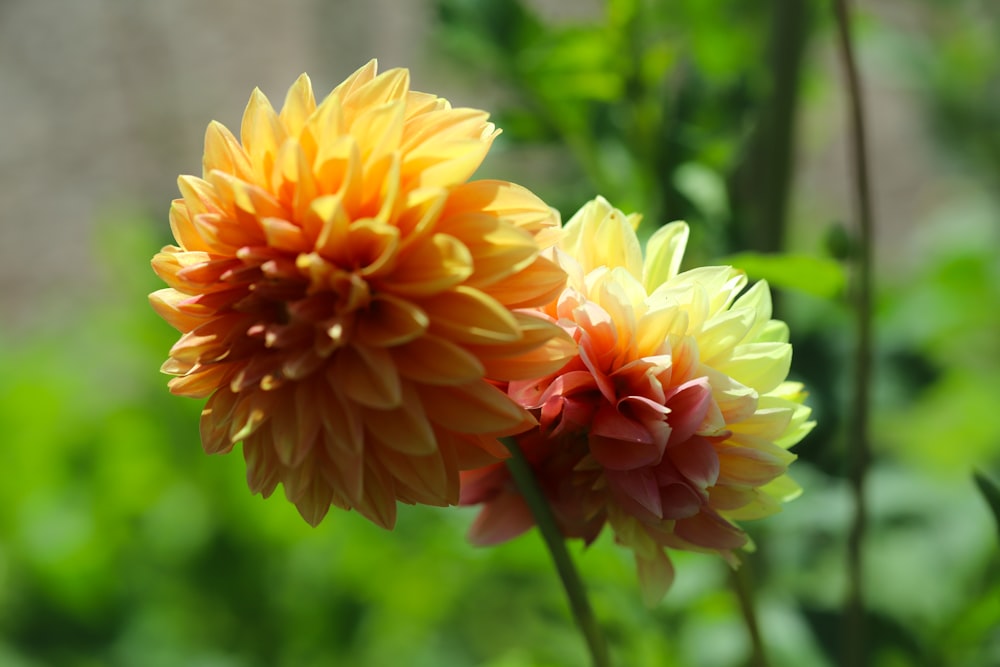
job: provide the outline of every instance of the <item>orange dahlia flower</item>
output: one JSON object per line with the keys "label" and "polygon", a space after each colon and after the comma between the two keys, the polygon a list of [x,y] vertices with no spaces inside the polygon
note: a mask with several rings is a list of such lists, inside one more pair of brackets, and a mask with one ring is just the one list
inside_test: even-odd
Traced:
{"label": "orange dahlia flower", "polygon": [[374,60],[349,77],[318,105],[305,74],[291,88],[279,114],[259,90],[253,92],[243,118],[240,141],[219,123],[211,123],[206,134],[203,178],[182,175],[169,218],[177,246],[167,246],[152,260],[154,270],[170,286],[149,296],[154,309],[182,334],[163,367],[173,394],[208,399],[200,420],[203,445],[208,453],[227,452],[242,441],[250,488],[268,497],[280,482],[307,522],[318,524],[331,505],[355,509],[384,528],[394,526],[397,502],[444,505],[458,502],[459,470],[494,461],[506,454],[495,438],[529,429],[534,418],[491,383],[547,375],[572,356],[573,343],[557,326],[521,309],[548,303],[565,285],[564,270],[539,253],[558,238],[558,218],[540,199],[517,185],[499,181],[469,181],[498,133],[482,111],[451,107],[445,99],[410,90],[408,70],[396,69],[377,75]]}
{"label": "orange dahlia flower", "polygon": [[[644,595],[651,604],[662,597],[674,577],[666,549],[715,552],[736,565],[734,550],[747,544],[747,536],[733,521],[761,517],[778,510],[779,502],[795,495],[799,488],[783,473],[795,457],[786,450],[811,429],[801,385],[785,382],[791,357],[786,324],[772,319],[768,286],[761,281],[745,292],[746,276],[730,267],[705,267],[678,273],[689,230],[683,222],[662,227],[649,239],[645,261],[634,229],[639,217],[626,216],[599,197],[585,206],[568,222],[556,256],[569,275],[567,288],[541,310],[578,341],[578,355],[563,368],[540,379],[511,381],[507,392],[537,416],[540,425],[517,438],[548,499],[564,535],[591,542],[608,523],[618,542],[634,550]],[[470,533],[472,541],[488,545],[514,537],[533,525],[532,517],[503,465],[494,465],[463,474],[462,503],[483,505]]]}

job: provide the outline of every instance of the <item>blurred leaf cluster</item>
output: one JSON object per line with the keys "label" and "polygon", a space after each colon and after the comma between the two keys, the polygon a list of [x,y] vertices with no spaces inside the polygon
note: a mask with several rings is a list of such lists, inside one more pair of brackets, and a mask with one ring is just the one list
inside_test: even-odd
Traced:
{"label": "blurred leaf cluster", "polygon": [[[289,503],[249,496],[239,454],[207,458],[198,446],[198,403],[169,396],[157,370],[175,336],[145,305],[145,294],[159,287],[145,261],[166,240],[164,215],[111,218],[95,246],[108,280],[97,305],[57,312],[50,333],[0,344],[0,425],[6,441],[0,500],[0,666],[259,667],[274,665],[574,667],[587,660],[545,553],[534,534],[490,550],[474,549],[463,540],[471,513],[405,507],[396,532],[386,533],[353,515],[336,511],[317,529],[308,528]],[[845,539],[850,519],[843,435],[852,339],[843,260],[851,258],[851,237],[838,227],[801,236],[826,239],[825,247],[791,247],[798,226],[789,207],[795,185],[796,121],[808,101],[828,98],[840,79],[816,53],[829,45],[828,6],[817,1],[608,0],[599,15],[569,23],[548,20],[522,0],[436,0],[434,43],[454,75],[482,95],[504,133],[488,169],[518,169],[518,178],[568,215],[599,192],[624,210],[644,212],[643,232],[678,217],[693,224],[692,262],[727,261],[774,285],[795,346],[794,373],[807,384],[819,427],[800,447],[793,471],[806,493],[775,517],[750,526],[758,550],[747,558],[765,643],[773,666],[838,665],[842,641],[839,616],[845,588]],[[998,12],[989,2],[923,0],[912,7],[922,29],[906,32],[868,15],[861,34],[870,60],[888,59],[915,91],[942,164],[964,184],[958,195],[911,224],[914,234],[891,242],[918,260],[879,275],[875,398],[876,459],[870,480],[871,516],[867,586],[871,666],[983,667],[1000,664],[1000,543],[990,507],[1000,475],[1000,422],[993,418],[1000,379],[1000,148]],[[574,551],[619,665],[734,667],[749,664],[750,646],[725,565],[706,556],[680,554],[677,582],[662,605],[650,611],[641,606],[631,559],[604,535],[593,547]]]}

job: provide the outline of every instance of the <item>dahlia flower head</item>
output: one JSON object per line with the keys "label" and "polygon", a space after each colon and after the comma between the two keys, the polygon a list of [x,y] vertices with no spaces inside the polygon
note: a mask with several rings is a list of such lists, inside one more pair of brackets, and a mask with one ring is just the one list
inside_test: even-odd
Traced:
{"label": "dahlia flower head", "polygon": [[[786,381],[791,355],[786,324],[772,319],[769,286],[760,281],[748,289],[745,274],[728,266],[710,266],[679,272],[689,230],[684,222],[668,224],[649,237],[645,259],[635,231],[640,217],[625,215],[600,197],[586,204],[566,225],[554,257],[570,276],[565,290],[539,310],[565,329],[578,344],[578,354],[564,367],[539,379],[510,381],[507,393],[538,417],[538,426],[517,437],[565,536],[592,542],[608,523],[619,543],[633,550],[644,597],[650,605],[662,598],[675,576],[667,549],[718,553],[734,566],[739,562],[733,550],[748,546],[748,537],[734,522],[763,517],[779,510],[779,503],[800,493],[798,486],[784,473],[795,456],[787,450],[811,429],[802,385]],[[493,465],[462,474],[462,504],[482,506],[469,535],[474,543],[489,545],[513,538],[533,525],[533,518],[504,465]]]}
{"label": "dahlia flower head", "polygon": [[398,502],[446,506],[459,500],[459,471],[493,462],[507,455],[497,437],[527,430],[536,419],[496,385],[544,376],[559,368],[574,354],[575,344],[556,324],[525,309],[543,306],[561,292],[566,278],[563,269],[541,253],[559,237],[559,217],[530,191],[506,181],[469,180],[484,158],[498,132],[482,110],[451,107],[445,99],[411,90],[408,70],[394,69],[378,75],[374,60],[351,75],[318,104],[306,74],[293,84],[279,113],[259,90],[252,92],[238,139],[219,122],[208,125],[201,178],[182,175],[169,218],[176,244],[164,247],[151,264],[169,287],[149,295],[153,308],[182,334],[163,365],[173,394],[208,399],[201,417],[201,440],[207,453],[225,453],[241,442],[251,490],[269,496],[279,483],[306,520],[316,525],[332,506],[356,510],[382,527],[393,527]]}

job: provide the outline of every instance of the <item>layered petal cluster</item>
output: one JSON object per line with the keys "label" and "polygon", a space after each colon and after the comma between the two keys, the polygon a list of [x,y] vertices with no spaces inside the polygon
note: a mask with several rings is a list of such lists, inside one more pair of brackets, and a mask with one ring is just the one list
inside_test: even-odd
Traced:
{"label": "layered petal cluster", "polygon": [[498,133],[483,111],[451,107],[445,99],[410,90],[407,69],[377,73],[374,61],[354,73],[318,104],[305,74],[291,88],[279,113],[259,90],[253,93],[243,117],[240,139],[214,121],[206,132],[203,177],[182,176],[169,218],[176,242],[155,256],[152,268],[170,286],[149,296],[156,311],[182,334],[164,366],[173,394],[208,399],[201,420],[202,442],[208,453],[227,452],[242,441],[250,488],[267,496],[280,484],[308,522],[318,524],[331,505],[355,509],[385,528],[394,525],[397,501],[444,505],[458,502],[459,470],[482,465],[506,454],[495,438],[532,427],[535,419],[494,384],[545,375],[564,364],[576,347],[559,326],[521,309],[545,305],[564,288],[565,272],[540,252],[558,238],[558,217],[530,191],[505,181],[469,181]]}
{"label": "layered petal cluster", "polygon": [[[713,266],[678,272],[689,232],[685,223],[673,223],[658,230],[647,242],[645,259],[634,229],[639,217],[624,215],[600,197],[584,206],[566,225],[556,256],[569,275],[567,288],[540,310],[567,330],[578,343],[578,355],[564,367],[540,379],[509,382],[508,394],[537,415],[539,426],[518,437],[566,536],[592,541],[608,523],[618,542],[634,550],[644,594],[650,603],[661,598],[674,578],[667,548],[718,553],[736,565],[734,550],[747,545],[747,537],[734,521],[768,516],[799,489],[784,473],[795,456],[787,450],[812,428],[801,385],[786,381],[791,355],[786,324],[772,319],[769,287],[761,281],[746,290],[746,276],[731,267]],[[472,541],[488,545],[514,537],[533,525],[531,515],[503,465],[463,473],[462,503],[483,505],[472,529]]]}

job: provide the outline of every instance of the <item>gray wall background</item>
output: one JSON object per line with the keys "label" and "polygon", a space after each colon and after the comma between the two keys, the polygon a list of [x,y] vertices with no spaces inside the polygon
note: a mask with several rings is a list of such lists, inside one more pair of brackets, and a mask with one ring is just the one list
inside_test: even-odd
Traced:
{"label": "gray wall background", "polygon": [[[27,332],[42,324],[51,325],[52,310],[100,298],[101,282],[115,279],[103,272],[97,247],[101,221],[128,219],[124,211],[143,211],[165,218],[178,173],[199,173],[203,131],[211,118],[236,129],[250,91],[257,85],[278,105],[295,76],[308,70],[319,96],[371,57],[379,57],[381,67],[410,66],[416,89],[435,92],[459,104],[489,107],[489,81],[473,92],[460,87],[432,51],[430,0],[158,0],[0,0],[0,334]],[[897,77],[877,67],[866,72],[870,100],[877,210],[884,237],[894,238],[924,211],[957,194],[954,179],[936,170],[909,94]],[[809,101],[800,125],[800,166],[792,211],[808,218],[850,218],[843,136],[843,101],[836,95]],[[549,1],[532,3],[551,21],[570,21],[601,12],[602,2]],[[871,3],[885,20],[898,23],[910,20],[898,1]],[[820,47],[817,56],[832,76],[840,78],[834,58]]]}

